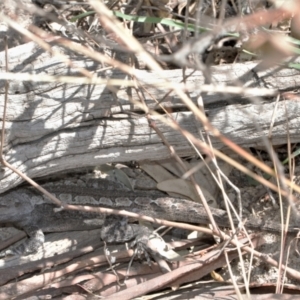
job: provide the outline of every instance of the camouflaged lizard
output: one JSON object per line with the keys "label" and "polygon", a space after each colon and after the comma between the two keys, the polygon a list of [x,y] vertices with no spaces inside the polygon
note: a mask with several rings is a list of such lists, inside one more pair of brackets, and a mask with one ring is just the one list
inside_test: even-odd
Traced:
{"label": "camouflaged lizard", "polygon": [[[25,231],[29,237],[27,241],[13,250],[5,251],[0,255],[14,254],[13,255],[34,253],[44,242],[44,232],[58,232],[76,230],[88,230],[96,228],[102,228],[101,238],[109,242],[125,242],[145,234],[145,230],[140,225],[128,223],[116,218],[109,218],[102,214],[68,210],[60,210],[45,197],[33,188],[18,188],[0,196],[0,225],[11,225]],[[151,194],[112,189],[112,190],[102,189],[72,185],[52,185],[44,187],[64,203],[97,206],[118,209],[166,220],[198,224],[209,224],[209,219],[202,205],[189,200],[169,197],[161,193]],[[246,228],[262,231],[281,232],[281,224],[270,221],[266,222],[256,217],[251,217],[244,224]],[[219,209],[211,208],[212,215],[219,226],[229,227],[229,222],[226,211]],[[290,225],[288,232],[298,232],[298,228]],[[237,220],[233,221],[237,224]]]}

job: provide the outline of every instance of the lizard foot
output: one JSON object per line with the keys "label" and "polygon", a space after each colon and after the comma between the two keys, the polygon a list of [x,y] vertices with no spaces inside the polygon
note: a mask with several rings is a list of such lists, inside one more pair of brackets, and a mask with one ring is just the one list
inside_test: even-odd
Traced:
{"label": "lizard foot", "polygon": [[141,257],[143,253],[148,263],[151,264],[148,245],[149,238],[153,231],[146,226],[137,224],[128,224],[127,219],[128,218],[112,215],[107,216],[101,230],[101,236],[102,240],[108,243],[125,243],[131,241],[130,248],[135,248],[135,256]]}

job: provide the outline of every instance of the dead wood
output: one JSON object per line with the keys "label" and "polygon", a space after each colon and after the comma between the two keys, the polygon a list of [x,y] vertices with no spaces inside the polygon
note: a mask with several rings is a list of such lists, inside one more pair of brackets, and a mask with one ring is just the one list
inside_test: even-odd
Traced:
{"label": "dead wood", "polygon": [[[5,157],[7,161],[32,178],[78,168],[94,166],[110,162],[122,162],[134,160],[158,160],[167,158],[171,155],[159,138],[149,126],[146,118],[139,107],[132,104],[131,100],[139,102],[140,98],[136,90],[126,87],[112,87],[104,84],[96,85],[49,83],[22,81],[14,81],[10,83],[6,130]],[[224,99],[244,100],[238,96],[206,93],[203,97],[205,103],[217,105],[207,109],[207,113],[213,125],[234,142],[244,147],[264,145],[261,138],[267,136],[275,104],[271,102],[260,104],[234,104],[224,107]],[[72,54],[58,47],[53,49],[63,52],[71,58],[73,67],[66,66],[58,57],[49,55],[31,42],[9,50],[10,71],[17,73],[34,73],[40,75],[78,75],[78,66],[97,73],[99,78],[127,79],[128,75],[115,69],[101,71],[103,66],[83,56]],[[299,89],[300,79],[299,71],[286,68],[259,72],[253,72],[256,62],[218,66],[211,69],[213,82],[217,85],[232,85],[237,82],[248,87],[265,87],[283,90]],[[153,98],[158,99],[164,107],[174,112],[171,115],[180,126],[197,136],[203,128],[175,94],[171,93],[162,99],[170,91],[166,88],[154,86],[161,80],[151,72],[144,70],[136,70],[136,76],[141,84],[140,89],[149,107],[153,109],[159,108]],[[287,120],[292,143],[300,141],[299,128],[299,104],[296,100],[282,102],[278,104],[272,135],[273,145],[284,144],[287,136]],[[182,135],[153,117],[158,128],[181,156],[194,155],[194,150]],[[205,81],[200,71],[192,73],[186,81],[191,99],[195,102]],[[23,180],[10,170],[4,168],[0,175],[0,193],[17,185]],[[172,83],[180,83],[182,79],[182,70],[164,70],[165,75]],[[214,147],[219,149],[223,147],[222,143],[212,137]],[[4,53],[0,53],[1,68],[4,73]],[[0,116],[3,112],[3,101],[0,103]],[[0,87],[4,94],[4,80]]]}
{"label": "dead wood", "polygon": [[[37,253],[21,257],[15,256],[5,260],[5,264],[1,266],[0,279],[0,286],[26,274],[34,272],[42,272],[55,267],[62,268],[60,267],[84,255],[87,255],[87,261],[91,252],[96,251],[96,249],[100,248],[99,253],[103,252],[102,248],[103,244],[99,237],[99,229],[96,230],[86,231],[63,232],[48,234],[46,238],[46,242],[43,247]],[[77,260],[81,261],[82,257]]]}

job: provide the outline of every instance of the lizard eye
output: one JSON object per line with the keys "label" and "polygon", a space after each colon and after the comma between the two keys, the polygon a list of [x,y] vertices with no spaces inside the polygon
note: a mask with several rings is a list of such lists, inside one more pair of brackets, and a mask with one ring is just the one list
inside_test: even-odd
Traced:
{"label": "lizard eye", "polygon": [[14,203],[14,206],[17,208],[22,207],[22,203],[18,201]]}

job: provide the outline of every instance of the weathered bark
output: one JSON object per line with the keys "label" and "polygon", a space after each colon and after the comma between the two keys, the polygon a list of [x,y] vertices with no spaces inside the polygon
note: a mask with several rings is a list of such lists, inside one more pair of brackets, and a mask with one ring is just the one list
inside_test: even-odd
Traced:
{"label": "weathered bark", "polygon": [[[141,114],[124,114],[124,112],[140,113],[140,109],[132,104],[129,99],[140,101],[135,90],[121,87],[113,90],[105,85],[96,85],[92,86],[76,84],[40,83],[28,82],[12,82],[10,86],[6,128],[5,159],[31,177],[45,176],[59,171],[89,166],[94,166],[109,162],[118,162],[134,160],[157,160],[169,157],[169,151],[148,124],[147,119]],[[207,112],[213,125],[236,143],[245,147],[262,145],[261,137],[267,136],[275,103],[266,103],[260,106],[251,104],[241,105],[230,105],[226,107],[210,108]],[[219,84],[228,84],[237,79],[248,86],[256,87],[262,84],[282,90],[300,88],[300,72],[295,70],[286,69],[276,72],[260,72],[259,76],[263,81],[257,82],[251,70],[257,64],[252,62],[243,64],[227,65],[212,68],[212,79]],[[69,68],[57,58],[41,51],[32,42],[9,50],[10,70],[19,73],[34,72],[38,74],[73,75],[78,73],[76,69]],[[300,107],[297,101],[280,102],[277,111],[273,131],[273,144],[284,144],[287,134],[286,122],[288,117],[290,135],[293,142],[300,141],[299,129]],[[173,92],[161,104],[173,110],[172,115],[180,126],[197,136],[201,126]],[[152,97],[160,100],[169,90],[165,88],[157,88],[152,85],[160,79],[153,73],[140,69],[136,73],[148,91],[143,93],[150,108],[157,107]],[[156,125],[181,156],[192,155],[194,151],[185,138],[161,122],[157,120]],[[8,169],[3,169],[0,175],[0,193],[18,184],[22,181],[18,176]],[[195,72],[187,80],[187,84],[195,87],[189,91],[193,102],[199,94],[199,87],[205,82],[201,72]],[[91,70],[101,69],[100,65],[84,57],[69,54],[74,65]],[[98,77],[126,79],[128,75],[116,70],[98,72]],[[163,72],[171,82],[179,83],[182,79],[182,70],[167,70]],[[206,103],[215,103],[229,97],[221,94],[203,96]],[[2,72],[4,67],[4,54],[0,52],[0,57]],[[222,148],[222,144],[213,138],[215,148]],[[3,101],[0,102],[0,117],[3,112]],[[5,90],[2,81],[1,94]]]}

